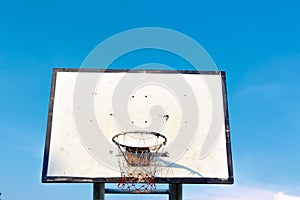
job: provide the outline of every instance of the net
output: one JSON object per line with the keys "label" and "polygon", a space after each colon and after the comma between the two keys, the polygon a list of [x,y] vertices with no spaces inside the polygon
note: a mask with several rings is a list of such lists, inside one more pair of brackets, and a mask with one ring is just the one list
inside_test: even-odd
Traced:
{"label": "net", "polygon": [[159,167],[158,162],[157,156],[159,151],[162,151],[162,147],[166,144],[167,140],[165,136],[159,133],[153,132],[135,131],[137,132],[127,132],[118,134],[113,137],[112,140],[118,147],[120,152],[121,159],[119,159],[119,163],[121,174],[120,180],[118,184],[118,187],[129,192],[144,193],[148,193],[155,189],[156,189],[155,180],[156,173]]}

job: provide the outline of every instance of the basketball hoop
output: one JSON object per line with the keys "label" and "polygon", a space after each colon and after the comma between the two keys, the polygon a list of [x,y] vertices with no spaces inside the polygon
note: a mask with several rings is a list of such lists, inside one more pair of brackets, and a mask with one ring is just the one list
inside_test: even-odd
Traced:
{"label": "basketball hoop", "polygon": [[157,154],[167,142],[167,138],[163,135],[159,133],[146,131],[133,131],[131,132],[126,132],[115,135],[111,140],[118,146],[121,155],[124,159],[120,159],[119,164],[121,172],[121,177],[119,182],[118,187],[129,192],[138,193],[149,193],[156,188],[155,181],[155,176],[157,171],[158,165]]}

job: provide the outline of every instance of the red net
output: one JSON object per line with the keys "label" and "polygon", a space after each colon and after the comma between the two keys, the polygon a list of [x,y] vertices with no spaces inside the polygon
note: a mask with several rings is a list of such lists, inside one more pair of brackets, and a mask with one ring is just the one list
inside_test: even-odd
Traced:
{"label": "red net", "polygon": [[122,173],[121,176],[120,180],[118,184],[118,187],[126,191],[136,193],[150,193],[151,191],[156,189],[156,187],[155,183],[154,176],[150,176],[147,174],[142,174],[140,173],[136,175],[131,174],[127,175],[125,174],[127,173]]}
{"label": "red net", "polygon": [[163,135],[158,133],[152,132],[127,132],[116,135],[112,138],[113,142],[119,147],[120,155],[119,163],[121,174],[121,178],[117,186],[123,190],[134,193],[150,193],[151,191],[156,189],[155,180],[155,176],[158,169],[158,162],[157,155],[158,151],[162,149],[161,147],[165,145],[167,140]]}

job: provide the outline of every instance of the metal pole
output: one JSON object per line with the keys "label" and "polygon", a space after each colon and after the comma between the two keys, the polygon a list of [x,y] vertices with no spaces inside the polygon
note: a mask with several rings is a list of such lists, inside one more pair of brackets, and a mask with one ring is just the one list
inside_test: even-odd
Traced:
{"label": "metal pole", "polygon": [[182,200],[182,184],[169,184],[169,200]]}
{"label": "metal pole", "polygon": [[105,183],[94,183],[93,186],[93,200],[104,200],[105,198]]}

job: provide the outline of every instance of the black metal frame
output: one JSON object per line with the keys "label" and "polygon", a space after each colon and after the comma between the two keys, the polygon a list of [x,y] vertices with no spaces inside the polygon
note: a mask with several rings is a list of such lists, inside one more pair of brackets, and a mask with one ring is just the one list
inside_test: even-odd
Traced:
{"label": "black metal frame", "polygon": [[224,179],[218,178],[189,178],[185,177],[167,178],[162,178],[158,177],[154,179],[156,183],[184,184],[234,184],[233,168],[232,155],[230,133],[228,105],[226,82],[226,75],[224,71],[206,71],[184,70],[150,70],[136,69],[132,70],[128,69],[101,69],[79,68],[54,68],[52,74],[52,79],[49,104],[46,137],[44,153],[44,158],[42,176],[42,182],[45,183],[119,183],[120,177],[101,178],[83,177],[54,176],[47,176],[47,172],[49,156],[50,145],[51,137],[51,131],[53,110],[53,106],[55,97],[56,78],[57,72],[94,72],[117,73],[123,72],[134,73],[159,73],[170,74],[174,73],[185,74],[196,74],[217,75],[221,75],[222,79],[223,104],[224,112],[225,125],[226,147],[227,153],[228,173],[229,177]]}

